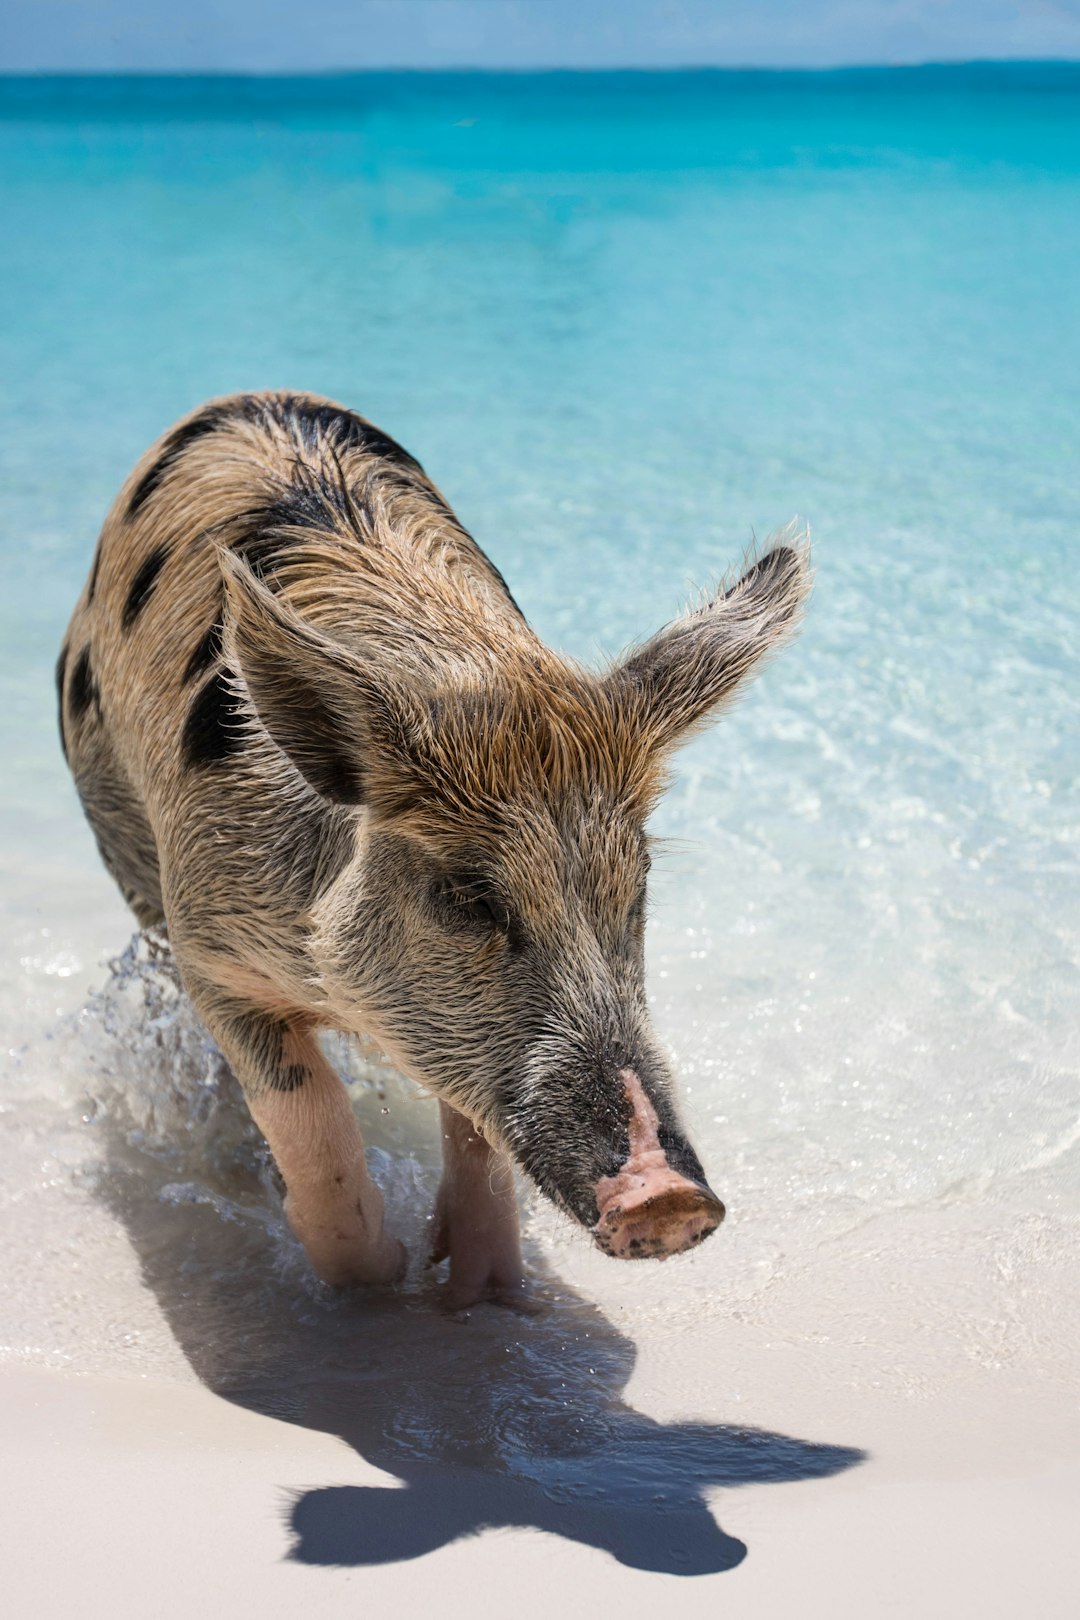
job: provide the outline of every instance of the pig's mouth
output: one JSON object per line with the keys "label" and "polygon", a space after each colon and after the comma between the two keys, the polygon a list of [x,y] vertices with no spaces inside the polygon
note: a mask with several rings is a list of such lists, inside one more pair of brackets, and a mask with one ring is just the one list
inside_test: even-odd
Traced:
{"label": "pig's mouth", "polygon": [[659,1140],[657,1115],[635,1071],[627,1068],[619,1072],[630,1109],[628,1158],[614,1175],[600,1178],[595,1188],[598,1218],[592,1232],[597,1245],[610,1256],[623,1259],[666,1258],[700,1244],[724,1220],[724,1206],[708,1187],[673,1168]]}

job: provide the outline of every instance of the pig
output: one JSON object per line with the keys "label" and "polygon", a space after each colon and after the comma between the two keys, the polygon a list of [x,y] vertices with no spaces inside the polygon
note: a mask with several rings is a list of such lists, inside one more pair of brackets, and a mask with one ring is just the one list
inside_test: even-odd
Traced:
{"label": "pig", "polygon": [[232,1068],[284,1180],[286,1217],[317,1275],[330,1285],[390,1284],[403,1275],[404,1247],[388,1232],[348,1094],[317,1039],[327,1029],[366,1037],[439,1100],[444,1160],[430,1259],[450,1259],[444,1296],[455,1309],[487,1298],[512,1303],[525,1286],[513,1166],[616,1259],[666,1258],[701,1243],[725,1214],[678,1119],[670,1064],[649,1023],[643,956],[650,811],[663,790],[672,750],[724,706],[796,626],[810,583],[808,542],[787,530],[722,591],[597,673],[549,649],[531,629],[503,579],[412,456],[362,416],[318,396],[276,390],[214,399],[172,427],[138,462],[108,516],[57,665],[61,743],[103,860],[142,928],[167,935],[187,995]]}

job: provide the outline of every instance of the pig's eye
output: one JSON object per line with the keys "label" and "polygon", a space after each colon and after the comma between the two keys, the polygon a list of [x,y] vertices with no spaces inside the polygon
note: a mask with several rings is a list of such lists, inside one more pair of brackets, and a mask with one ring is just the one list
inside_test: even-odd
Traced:
{"label": "pig's eye", "polygon": [[443,878],[436,887],[440,905],[450,920],[455,923],[466,922],[486,931],[510,932],[511,919],[506,907],[484,879],[475,875],[463,874]]}

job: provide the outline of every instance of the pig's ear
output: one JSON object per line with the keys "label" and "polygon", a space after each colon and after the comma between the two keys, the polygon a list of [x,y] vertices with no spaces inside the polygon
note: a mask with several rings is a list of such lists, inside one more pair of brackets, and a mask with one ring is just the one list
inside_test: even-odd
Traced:
{"label": "pig's ear", "polygon": [[319,795],[339,804],[358,804],[375,796],[392,769],[393,736],[402,732],[392,680],[361,657],[312,626],[261,584],[247,564],[223,549],[219,554],[227,595],[224,642],[227,660],[241,674],[249,699],[267,733]]}
{"label": "pig's ear", "polygon": [[808,536],[787,531],[751,564],[737,581],[699,609],[671,623],[621,662],[609,678],[621,702],[630,707],[657,747],[669,747],[731,700],[760,664],[795,632],[811,582]]}

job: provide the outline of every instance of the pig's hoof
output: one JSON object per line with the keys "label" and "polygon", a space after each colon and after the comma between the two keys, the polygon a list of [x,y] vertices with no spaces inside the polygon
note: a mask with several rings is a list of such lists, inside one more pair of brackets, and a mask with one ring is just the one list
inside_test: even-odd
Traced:
{"label": "pig's hoof", "polygon": [[482,1282],[457,1280],[451,1275],[440,1291],[440,1303],[449,1313],[460,1312],[481,1304],[490,1303],[525,1314],[535,1314],[538,1307],[529,1297],[525,1278],[521,1275],[510,1278],[491,1277]]}
{"label": "pig's hoof", "polygon": [[403,1280],[407,1264],[407,1251],[398,1240],[386,1236],[373,1252],[353,1253],[347,1256],[308,1252],[308,1258],[321,1280],[334,1287],[345,1289],[360,1286],[393,1285]]}
{"label": "pig's hoof", "polygon": [[458,1311],[486,1302],[529,1310],[521,1253],[517,1209],[509,1181],[500,1197],[492,1192],[490,1183],[478,1176],[455,1183],[451,1176],[444,1180],[434,1214],[429,1262],[432,1267],[449,1258],[449,1276],[441,1290],[440,1299],[447,1310]]}
{"label": "pig's hoof", "polygon": [[463,1245],[462,1252],[455,1253],[448,1245],[445,1227],[438,1225],[427,1264],[432,1268],[449,1257],[449,1277],[439,1288],[440,1305],[449,1312],[461,1311],[482,1303],[491,1303],[528,1313],[534,1309],[527,1292],[527,1284],[515,1234],[508,1254],[485,1258],[475,1243]]}
{"label": "pig's hoof", "polygon": [[288,1225],[303,1247],[311,1266],[321,1280],[334,1287],[385,1285],[400,1282],[405,1272],[408,1257],[404,1246],[383,1229],[381,1199],[377,1211],[369,1211],[365,1223],[361,1207],[341,1213],[333,1209],[312,1211],[309,1205],[299,1204],[290,1193],[285,1199],[284,1212]]}

